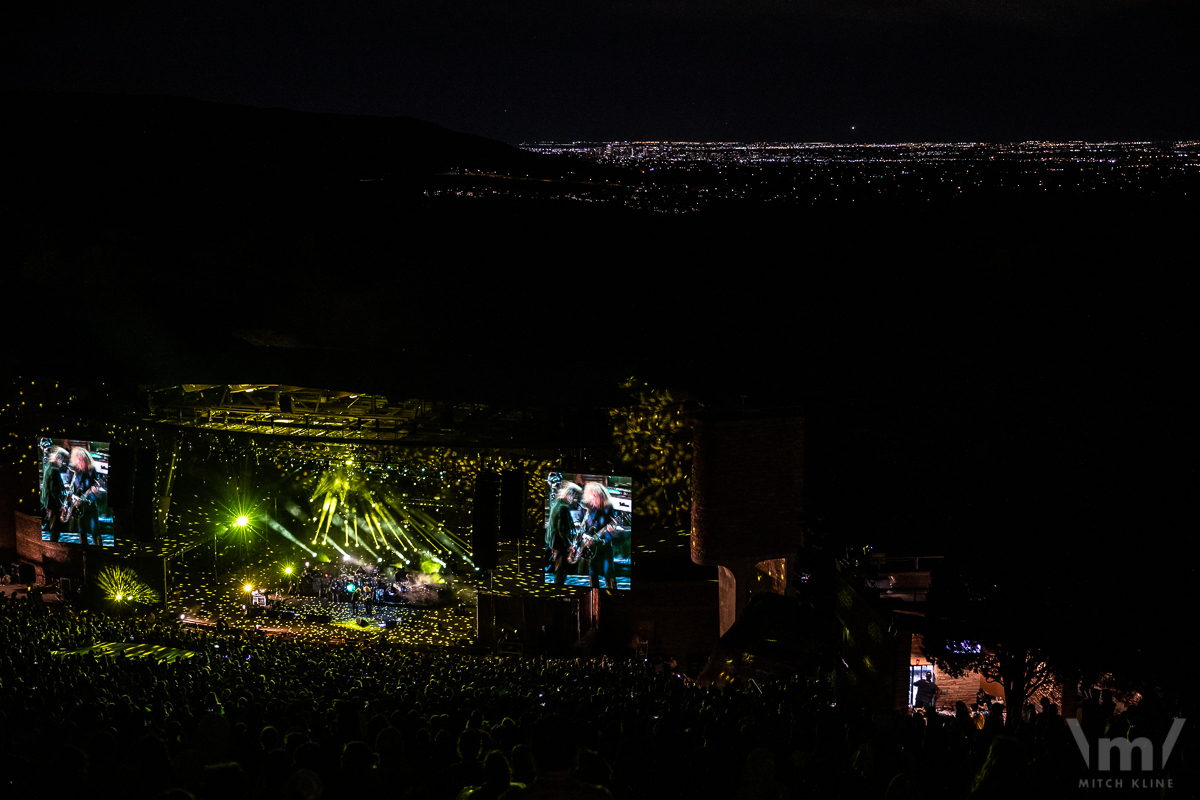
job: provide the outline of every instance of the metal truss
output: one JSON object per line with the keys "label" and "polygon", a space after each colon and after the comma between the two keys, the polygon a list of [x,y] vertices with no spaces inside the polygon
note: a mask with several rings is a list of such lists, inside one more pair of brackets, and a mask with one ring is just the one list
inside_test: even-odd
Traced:
{"label": "metal truss", "polygon": [[383,395],[324,390],[294,386],[268,384],[217,385],[185,384],[171,387],[142,387],[148,394],[148,422],[191,429],[268,436],[310,441],[401,446],[448,446],[521,447],[548,443],[546,434],[562,427],[533,410],[416,399],[394,400]]}

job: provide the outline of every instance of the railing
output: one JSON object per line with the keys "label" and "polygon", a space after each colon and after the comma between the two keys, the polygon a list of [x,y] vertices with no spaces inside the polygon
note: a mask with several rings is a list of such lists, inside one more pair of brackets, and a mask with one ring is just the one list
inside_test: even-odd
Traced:
{"label": "railing", "polygon": [[903,557],[885,557],[879,566],[882,572],[914,572],[927,571],[942,560],[944,556],[905,556]]}
{"label": "railing", "polygon": [[893,589],[880,591],[880,597],[884,599],[898,599],[910,602],[925,602],[928,589],[920,588],[913,588],[911,589]]}

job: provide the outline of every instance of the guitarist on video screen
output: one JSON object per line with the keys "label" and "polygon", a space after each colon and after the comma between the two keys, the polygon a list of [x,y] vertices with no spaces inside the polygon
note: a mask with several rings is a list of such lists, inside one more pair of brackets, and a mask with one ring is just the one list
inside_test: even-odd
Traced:
{"label": "guitarist on video screen", "polygon": [[616,582],[613,540],[616,517],[616,510],[610,494],[603,484],[596,482],[588,482],[583,489],[580,507],[584,514],[580,522],[580,533],[578,545],[583,550],[583,557],[591,557],[589,572],[592,588],[600,588],[599,578],[604,577],[604,588],[611,590],[616,589]]}
{"label": "guitarist on video screen", "polygon": [[558,586],[565,585],[568,569],[568,553],[573,546],[574,534],[574,520],[570,512],[578,503],[582,490],[577,484],[569,481],[563,481],[558,484],[551,507],[547,526],[546,545],[550,559],[550,568],[554,575],[554,583]]}
{"label": "guitarist on video screen", "polygon": [[58,543],[63,526],[61,519],[64,503],[64,487],[63,474],[67,466],[68,452],[62,448],[48,443],[44,445],[46,453],[43,469],[43,478],[41,494],[41,502],[43,514],[43,530],[49,533],[49,541]]}
{"label": "guitarist on video screen", "polygon": [[81,544],[101,544],[98,528],[99,509],[96,502],[107,493],[90,453],[82,447],[72,447],[69,463],[71,472],[71,477],[68,488],[69,495],[63,511],[63,521],[68,522],[70,531],[79,533]]}

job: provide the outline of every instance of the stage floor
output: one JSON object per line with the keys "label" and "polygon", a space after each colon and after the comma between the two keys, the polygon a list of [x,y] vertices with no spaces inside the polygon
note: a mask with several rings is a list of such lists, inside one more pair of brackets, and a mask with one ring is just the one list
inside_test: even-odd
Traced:
{"label": "stage floor", "polygon": [[422,614],[433,610],[433,606],[403,605],[373,605],[371,614],[367,614],[365,604],[359,602],[356,614],[352,612],[351,604],[344,602],[335,602],[307,597],[292,597],[284,600],[284,608],[302,616],[311,615],[329,615],[333,623],[346,622],[353,622],[359,619],[368,619],[375,623],[383,624],[390,620],[395,620],[400,623],[414,621]]}
{"label": "stage floor", "polygon": [[[567,575],[565,585],[571,587],[590,587],[590,575]],[[631,590],[631,580],[626,577],[616,577],[616,590]],[[545,571],[543,583],[547,585],[554,585],[554,573]],[[607,581],[600,579],[601,588],[607,588]]]}
{"label": "stage floor", "polygon": [[[471,644],[475,638],[475,608],[460,603],[438,606],[373,606],[371,615],[367,615],[364,604],[360,604],[355,615],[349,603],[328,601],[310,597],[291,597],[283,600],[283,609],[295,613],[295,619],[286,620],[264,616],[235,616],[229,620],[234,627],[257,630],[265,633],[324,639],[343,637],[347,638],[380,637],[397,644],[446,646]],[[394,627],[386,627],[390,621]]]}
{"label": "stage floor", "polygon": [[[81,537],[79,533],[61,532],[59,542],[63,544],[81,544]],[[115,539],[113,534],[109,533],[100,533],[100,546],[111,548],[115,548]],[[50,533],[43,531],[41,537],[43,542],[50,542]],[[90,546],[96,546],[94,543]]]}

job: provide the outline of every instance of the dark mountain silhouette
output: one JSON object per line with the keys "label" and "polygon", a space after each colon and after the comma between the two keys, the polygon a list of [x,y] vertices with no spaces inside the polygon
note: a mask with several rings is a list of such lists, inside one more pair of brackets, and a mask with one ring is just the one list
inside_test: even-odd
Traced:
{"label": "dark mountain silhouette", "polygon": [[[74,313],[88,314],[90,356],[72,367],[75,375],[168,384],[201,374],[277,374],[297,383],[337,383],[348,375],[400,371],[423,392],[456,396],[467,387],[526,385],[541,368],[539,351],[513,346],[525,332],[510,331],[503,358],[496,358],[496,338],[480,339],[479,328],[515,314],[522,293],[537,289],[545,274],[530,261],[529,253],[567,253],[598,220],[592,214],[557,232],[552,215],[533,220],[520,202],[496,214],[491,208],[430,208],[425,190],[460,180],[442,173],[461,170],[536,178],[601,168],[577,159],[540,155],[414,119],[341,116],[232,106],[176,97],[10,92],[0,94],[10,124],[0,236],[9,295],[19,303],[0,328],[8,342],[24,341],[48,317],[60,326]],[[37,348],[6,347],[22,370],[59,371]],[[444,365],[469,363],[472,369],[445,370]]]}
{"label": "dark mountain silhouette", "polygon": [[[238,107],[171,97],[6,93],[8,147],[0,235],[8,296],[17,302],[3,318],[13,354],[55,373],[61,364],[34,346],[36,325],[86,309],[97,335],[72,370],[113,375],[124,369],[133,382],[316,381],[301,369],[353,375],[386,370],[423,380],[421,392],[457,394],[483,386],[536,395],[571,384],[546,367],[556,356],[590,363],[585,398],[631,374],[661,385],[690,387],[734,401],[790,404],[816,384],[879,399],[904,394],[920,409],[961,389],[912,368],[915,359],[949,375],[968,367],[1000,385],[1019,385],[1035,368],[1060,375],[1056,358],[1081,371],[1133,351],[1136,340],[1112,333],[1112,347],[1048,348],[1045,343],[1078,328],[1055,295],[1085,307],[1099,283],[1062,267],[1085,264],[1093,277],[1130,264],[1174,264],[1191,209],[1161,203],[1063,206],[931,207],[907,197],[888,207],[812,210],[756,204],[679,215],[639,213],[615,204],[562,202],[530,195],[550,181],[497,181],[515,189],[504,201],[429,201],[429,187],[456,188],[460,177],[438,177],[454,168],[523,176],[628,175],[614,168],[533,153],[415,120],[340,116]],[[990,323],[1022,310],[1032,297],[1047,306],[1036,322]]]}
{"label": "dark mountain silhouette", "polygon": [[68,93],[5,92],[0,97],[10,122],[5,133],[17,166],[33,172],[72,173],[76,178],[117,175],[163,178],[222,175],[350,178],[363,179],[426,175],[457,168],[544,171],[548,159],[481,136],[459,133],[418,119],[321,114],[227,105],[181,97]]}

